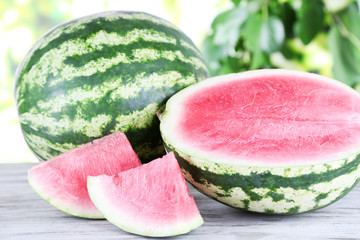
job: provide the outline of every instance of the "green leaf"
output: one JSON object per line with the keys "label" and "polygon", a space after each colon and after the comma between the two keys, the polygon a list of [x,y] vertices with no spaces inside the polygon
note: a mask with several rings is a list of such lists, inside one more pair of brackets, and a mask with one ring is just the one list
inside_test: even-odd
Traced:
{"label": "green leaf", "polygon": [[277,51],[281,46],[285,38],[284,26],[279,18],[275,16],[270,16],[268,19],[264,20],[260,15],[256,14],[250,16],[247,22],[246,29],[246,38],[245,45],[247,49],[254,52],[259,50],[259,49],[267,53],[271,53]]}
{"label": "green leaf", "polygon": [[336,26],[332,26],[330,30],[328,40],[329,48],[333,56],[334,64],[332,69],[334,78],[348,85],[353,86],[357,83],[360,83],[360,70],[359,65],[360,55],[360,51],[348,38],[344,37]]}
{"label": "green leaf", "polygon": [[269,54],[278,50],[279,50],[284,40],[285,36],[284,28],[280,20],[275,16],[271,16],[265,21],[259,14],[255,14],[250,16],[246,23],[245,40],[245,46],[251,53],[251,60],[250,69],[255,69],[269,65]]}
{"label": "green leaf", "polygon": [[234,5],[237,6],[240,4],[241,0],[231,0],[231,3],[232,1]]}
{"label": "green leaf", "polygon": [[342,23],[348,31],[359,39],[360,39],[360,24],[359,26],[360,21],[360,17],[359,6],[355,3],[353,3],[347,7],[345,10],[339,13],[338,14],[342,22]]}
{"label": "green leaf", "polygon": [[274,16],[269,16],[269,18],[262,23],[260,35],[260,46],[263,51],[267,53],[272,53],[279,50],[285,38],[285,33],[284,26],[280,19],[278,17]]}
{"label": "green leaf", "polygon": [[220,62],[219,64],[220,59],[226,58],[228,54],[228,49],[226,46],[222,45],[215,45],[213,40],[214,36],[215,35],[211,35],[204,39],[204,40],[202,44],[202,51],[205,61],[206,62],[209,69],[211,75],[213,75],[218,71],[220,67]]}
{"label": "green leaf", "polygon": [[262,23],[262,19],[260,15],[258,14],[252,14],[254,15],[250,15],[250,16],[246,22],[245,37],[245,47],[249,50],[253,52],[257,51],[260,47],[260,40],[259,42],[261,31]]}
{"label": "green leaf", "polygon": [[295,27],[295,31],[301,40],[305,45],[311,42],[319,31],[322,29],[324,21],[324,5],[322,0],[303,0],[299,12],[299,18],[298,22]]}
{"label": "green leaf", "polygon": [[290,59],[295,60],[300,62],[303,61],[304,56],[304,52],[292,46],[293,44],[294,43],[290,41],[286,41],[285,44],[283,44],[280,50],[280,51],[282,54],[286,59]]}
{"label": "green leaf", "polygon": [[242,62],[240,58],[228,56],[227,58],[221,61],[221,69],[220,67],[217,73],[217,75],[219,75],[233,73],[244,71],[248,69],[248,66]]}
{"label": "green leaf", "polygon": [[216,17],[212,23],[212,27],[214,31],[214,44],[219,45],[225,45],[232,48],[235,46],[239,38],[239,32],[242,25],[248,17],[248,13],[246,9],[241,7],[236,7],[221,14]]}
{"label": "green leaf", "polygon": [[227,66],[228,59],[229,56],[234,55],[235,51],[235,48],[239,42],[240,36],[240,31],[244,22],[248,18],[248,13],[246,9],[241,7],[236,7],[232,9],[222,13],[217,16],[214,20],[211,26],[213,30],[213,34],[207,37],[204,41],[202,45],[203,54],[206,62],[210,71],[211,75],[215,75],[224,72],[230,71],[231,67]]}
{"label": "green leaf", "polygon": [[262,19],[260,15],[257,14],[251,15],[247,21],[246,26],[245,36],[246,36],[244,44],[245,44],[246,49],[248,49],[251,53],[251,58],[250,69],[256,69],[260,67],[262,65],[263,61],[263,53],[260,46],[260,40],[259,42],[261,32],[262,22],[263,24]]}
{"label": "green leaf", "polygon": [[256,69],[267,67],[271,64],[270,63],[269,55],[265,54],[263,51],[259,50],[258,50],[254,52],[251,57],[251,61],[250,68],[251,70]]}
{"label": "green leaf", "polygon": [[296,16],[296,12],[288,2],[283,3],[285,4],[280,5],[281,8],[280,17],[284,25],[285,33],[286,37],[289,38],[293,38],[294,36],[294,25],[297,19]]}
{"label": "green leaf", "polygon": [[214,35],[210,35],[204,39],[202,46],[202,48],[204,55],[205,59],[218,60],[222,58],[225,58],[228,54],[228,49],[226,46],[222,45],[216,45],[214,42]]}

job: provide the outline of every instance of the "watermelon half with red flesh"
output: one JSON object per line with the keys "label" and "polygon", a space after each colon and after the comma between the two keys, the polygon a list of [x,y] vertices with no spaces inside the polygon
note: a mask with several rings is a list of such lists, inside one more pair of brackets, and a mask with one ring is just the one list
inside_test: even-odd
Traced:
{"label": "watermelon half with red flesh", "polygon": [[237,74],[233,74],[211,78],[187,88],[176,94],[168,101],[164,112],[161,116],[161,134],[168,151],[174,151],[187,179],[199,190],[209,196],[228,205],[252,211],[276,214],[292,214],[310,211],[323,207],[341,198],[358,183],[360,175],[360,96],[356,91],[341,83],[319,75],[289,70],[258,70]]}
{"label": "watermelon half with red flesh", "polygon": [[118,132],[109,135],[68,151],[49,160],[41,163],[32,168],[28,172],[28,181],[37,194],[50,204],[64,212],[75,216],[87,218],[105,218],[97,209],[90,199],[87,189],[87,177],[101,175],[101,174],[114,175],[118,173],[141,165],[140,161],[126,137],[124,133]]}
{"label": "watermelon half with red flesh", "polygon": [[203,224],[203,220],[196,205],[193,197],[189,195],[188,188],[178,163],[172,152],[160,158],[152,161],[139,167],[120,173],[114,176],[101,175],[94,177],[88,177],[88,188],[89,194],[96,207],[102,212],[107,220],[125,231],[136,234],[146,236],[159,237],[172,236],[186,233],[198,227]]}

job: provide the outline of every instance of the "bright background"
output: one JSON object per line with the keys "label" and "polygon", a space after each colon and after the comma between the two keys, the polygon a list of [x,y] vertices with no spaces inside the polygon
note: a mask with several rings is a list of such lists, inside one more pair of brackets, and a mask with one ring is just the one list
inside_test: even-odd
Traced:
{"label": "bright background", "polygon": [[18,121],[13,99],[14,74],[19,63],[36,40],[50,29],[60,23],[67,20],[101,11],[112,10],[144,11],[161,17],[173,23],[179,27],[199,46],[209,28],[210,24],[217,13],[231,6],[231,1],[221,0],[183,0],[179,1],[169,0],[98,0],[94,1],[84,0],[50,0],[46,1],[30,0],[6,0],[0,2],[0,110],[0,163],[29,162],[37,162],[37,160],[28,149],[23,138]]}

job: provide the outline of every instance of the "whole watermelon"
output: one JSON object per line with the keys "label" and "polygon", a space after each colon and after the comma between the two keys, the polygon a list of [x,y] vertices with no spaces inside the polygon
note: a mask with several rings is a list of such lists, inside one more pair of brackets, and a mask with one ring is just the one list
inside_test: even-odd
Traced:
{"label": "whole watermelon", "polygon": [[73,20],[55,27],[37,41],[19,66],[16,75],[15,96],[22,132],[29,147],[40,160],[46,160],[85,143],[120,130],[126,134],[135,150],[144,163],[161,155],[163,151],[156,112],[163,107],[167,99],[175,93],[188,86],[208,77],[208,72],[200,52],[189,38],[179,29],[167,21],[145,13],[116,11],[114,12],[105,12]]}

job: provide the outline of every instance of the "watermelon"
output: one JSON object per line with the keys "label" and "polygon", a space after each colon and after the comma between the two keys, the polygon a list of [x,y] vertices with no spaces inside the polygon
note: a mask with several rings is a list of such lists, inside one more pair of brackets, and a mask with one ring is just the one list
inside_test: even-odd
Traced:
{"label": "watermelon", "polygon": [[189,38],[179,29],[167,21],[145,13],[112,11],[84,17],[67,22],[55,27],[37,41],[17,69],[14,95],[22,131],[27,144],[40,160],[46,160],[78,146],[114,132],[120,131],[125,133],[141,160],[145,162],[163,155],[164,151],[159,130],[159,122],[155,113],[164,106],[167,99],[176,92],[207,77],[208,72],[200,52]]}
{"label": "watermelon", "polygon": [[161,237],[177,235],[186,233],[198,227],[203,224],[203,220],[196,205],[193,197],[189,195],[188,188],[181,170],[173,153],[169,153],[163,157],[152,161],[139,167],[125,171],[113,176],[102,175],[94,177],[88,177],[87,183],[89,194],[96,207],[102,212],[107,220],[125,231],[140,235],[156,237]]}
{"label": "watermelon", "polygon": [[116,132],[66,152],[55,157],[48,161],[42,162],[32,168],[28,172],[28,181],[31,186],[40,197],[55,207],[66,213],[76,216],[86,218],[105,218],[97,209],[90,199],[87,189],[87,176],[95,176],[103,174],[112,175],[141,165],[140,160],[133,150],[124,133]]}
{"label": "watermelon", "polygon": [[168,101],[164,113],[160,116],[161,120],[160,130],[165,144],[168,151],[174,151],[187,180],[203,193],[227,205],[250,211],[273,214],[296,214],[315,210],[328,205],[344,196],[358,183],[360,175],[360,96],[355,90],[334,80],[315,74],[286,70],[256,70],[243,73],[220,76],[208,79],[179,92]]}

